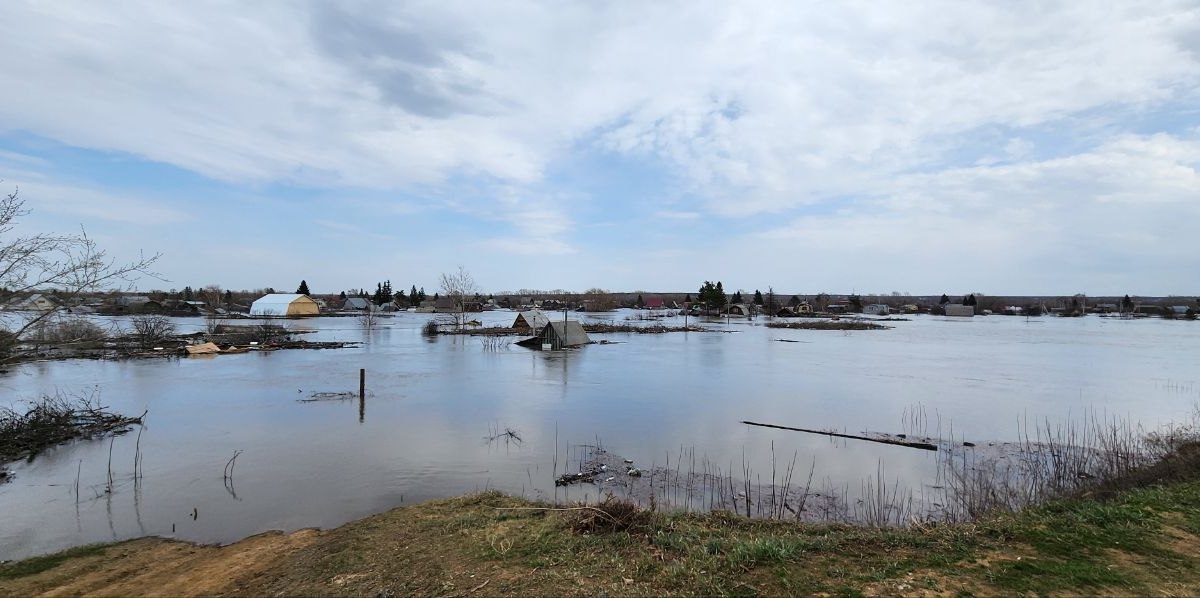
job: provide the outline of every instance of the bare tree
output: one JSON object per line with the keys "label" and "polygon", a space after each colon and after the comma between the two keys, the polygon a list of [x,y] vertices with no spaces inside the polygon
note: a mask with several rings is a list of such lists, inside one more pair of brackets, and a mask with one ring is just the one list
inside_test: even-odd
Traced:
{"label": "bare tree", "polygon": [[[17,296],[37,290],[53,290],[60,301],[53,308],[39,312],[21,321],[9,321],[11,338],[18,343],[41,322],[74,305],[82,294],[99,290],[104,287],[128,285],[135,277],[145,276],[159,277],[149,269],[161,255],[141,256],[132,262],[120,263],[108,257],[85,232],[82,228],[78,234],[55,234],[41,233],[25,236],[13,236],[17,220],[28,213],[17,189],[0,198],[0,286]],[[0,355],[0,361],[11,358],[11,354]]]}
{"label": "bare tree", "polygon": [[471,274],[460,265],[455,273],[443,273],[440,278],[442,294],[451,301],[455,326],[461,329],[465,321],[466,300],[479,291]]}
{"label": "bare tree", "polygon": [[134,336],[138,343],[140,348],[144,350],[152,348],[155,344],[168,339],[175,331],[175,326],[168,317],[160,315],[146,315],[144,316],[136,316],[131,319],[131,324]]}
{"label": "bare tree", "polygon": [[363,329],[368,330],[374,329],[379,322],[380,314],[376,305],[372,303],[369,303],[367,308],[358,316],[358,320]]}

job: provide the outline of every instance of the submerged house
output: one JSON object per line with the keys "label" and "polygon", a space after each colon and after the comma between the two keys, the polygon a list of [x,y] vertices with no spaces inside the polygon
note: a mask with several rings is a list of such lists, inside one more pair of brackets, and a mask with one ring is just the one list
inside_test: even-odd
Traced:
{"label": "submerged house", "polygon": [[319,306],[315,301],[306,295],[298,294],[268,294],[253,302],[250,309],[250,316],[269,317],[296,317],[315,316],[319,315]]}
{"label": "submerged house", "polygon": [[972,317],[975,315],[974,310],[974,306],[961,305],[955,304],[946,304],[944,307],[946,316],[957,317]]}
{"label": "submerged house", "polygon": [[345,310],[368,310],[372,305],[370,301],[365,298],[357,297],[348,297],[343,304],[342,309]]}
{"label": "submerged house", "polygon": [[589,344],[591,341],[579,321],[573,320],[562,321],[558,320],[550,322],[534,337],[517,343],[530,348],[548,350],[556,350]]}
{"label": "submerged house", "polygon": [[751,314],[751,310],[746,304],[736,303],[728,306],[726,313],[731,315],[750,316]]}
{"label": "submerged house", "polygon": [[870,304],[864,307],[864,314],[868,315],[885,316],[890,314],[890,307],[885,304]]}
{"label": "submerged house", "polygon": [[531,310],[521,312],[517,315],[511,327],[520,330],[528,330],[530,334],[536,334],[549,324],[549,318],[541,310]]}

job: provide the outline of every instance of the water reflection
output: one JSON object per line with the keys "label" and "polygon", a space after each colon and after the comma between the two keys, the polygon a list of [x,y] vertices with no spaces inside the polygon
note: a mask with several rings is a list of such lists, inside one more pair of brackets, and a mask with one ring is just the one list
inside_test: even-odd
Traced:
{"label": "water reflection", "polygon": [[[1152,424],[1184,418],[1198,398],[1200,368],[1191,357],[1200,329],[1180,322],[980,317],[963,323],[928,317],[895,324],[894,330],[849,333],[766,329],[759,321],[704,319],[700,325],[730,332],[598,335],[613,342],[564,351],[486,350],[476,337],[458,336],[425,337],[420,329],[430,315],[401,313],[367,332],[352,318],[325,318],[288,323],[309,341],[362,340],[363,345],[341,350],[287,351],[166,360],[51,362],[22,365],[0,378],[13,400],[100,386],[104,403],[129,414],[149,409],[153,422],[141,438],[142,473],[133,465],[138,448],[132,434],[113,439],[114,490],[105,494],[109,442],[86,442],[60,447],[14,467],[17,481],[0,487],[0,558],[16,558],[86,542],[159,533],[205,542],[228,542],[263,530],[331,526],[400,504],[490,487],[537,497],[600,497],[598,486],[555,487],[553,480],[569,463],[579,468],[580,445],[597,445],[647,471],[677,467],[685,453],[690,467],[675,479],[689,480],[693,457],[702,476],[713,469],[741,474],[743,461],[757,475],[768,479],[773,459],[812,468],[814,486],[855,496],[883,461],[887,480],[908,479],[917,498],[938,482],[934,459],[910,449],[825,439],[780,430],[748,429],[740,420],[848,431],[905,432],[905,416],[920,405],[931,428],[977,439],[1011,439],[1017,418],[1062,420],[1092,407]],[[516,430],[523,441],[500,450],[483,440],[492,426]],[[300,402],[313,392],[351,392],[352,400]],[[245,450],[233,482],[221,474],[233,450]],[[512,313],[481,313],[484,325],[511,323]],[[357,373],[367,369],[369,397],[357,398]],[[684,505],[700,506],[677,486]],[[72,494],[78,472],[83,498]],[[625,313],[603,315],[619,322]]]}

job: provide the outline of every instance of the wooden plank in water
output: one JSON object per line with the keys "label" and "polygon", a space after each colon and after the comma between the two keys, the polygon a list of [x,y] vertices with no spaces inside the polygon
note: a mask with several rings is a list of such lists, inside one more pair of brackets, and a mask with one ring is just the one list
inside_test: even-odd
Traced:
{"label": "wooden plank in water", "polygon": [[865,436],[851,435],[828,431],[801,428],[747,421],[742,421],[741,423],[748,425],[794,431],[843,438],[861,440],[872,442],[901,446],[923,450],[938,451],[938,446],[930,443],[899,440],[884,438],[874,438]]}

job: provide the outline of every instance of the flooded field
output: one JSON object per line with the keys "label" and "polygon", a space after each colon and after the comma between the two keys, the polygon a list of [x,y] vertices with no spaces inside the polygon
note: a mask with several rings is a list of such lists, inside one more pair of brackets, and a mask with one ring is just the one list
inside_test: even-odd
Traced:
{"label": "flooded field", "polygon": [[[608,342],[560,352],[531,351],[517,346],[488,346],[475,336],[421,336],[427,313],[391,316],[367,332],[351,317],[288,322],[308,340],[362,342],[354,348],[121,361],[53,361],[22,365],[0,377],[4,401],[15,402],[57,392],[72,394],[98,389],[105,405],[133,416],[148,411],[144,433],[66,445],[14,466],[15,481],[0,486],[0,559],[18,558],[90,542],[156,535],[206,542],[229,542],[263,530],[332,526],[401,504],[488,488],[549,499],[596,499],[630,481],[623,471],[608,483],[556,487],[554,477],[594,460],[597,445],[606,450],[606,469],[626,469],[626,458],[645,475],[673,470],[684,476],[713,468],[770,481],[773,455],[778,475],[795,459],[792,485],[803,484],[812,470],[812,486],[839,492],[852,503],[867,479],[899,480],[917,498],[937,495],[935,452],[742,425],[741,420],[847,432],[905,433],[980,442],[1016,440],[1022,422],[1063,422],[1095,414],[1128,418],[1149,428],[1189,419],[1200,397],[1199,324],[1184,321],[999,317],[956,319],[926,316],[887,323],[889,330],[838,331],[768,329],[762,320],[703,321],[712,332],[592,335]],[[707,509],[715,495],[706,481],[692,502],[676,495],[672,504]],[[366,369],[367,400],[340,399],[332,393],[357,393],[359,369]],[[514,312],[478,313],[486,325],[511,323]],[[203,329],[199,318],[176,320],[181,332]],[[622,311],[584,320],[623,320],[637,312]],[[140,444],[142,477],[133,479],[135,444]],[[115,484],[107,492],[110,463]]]}

